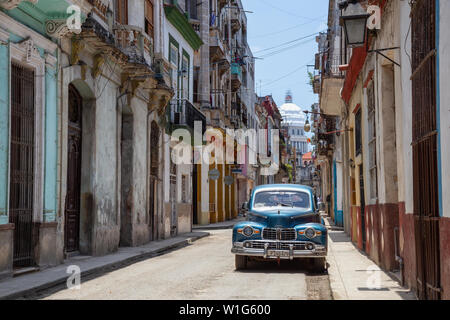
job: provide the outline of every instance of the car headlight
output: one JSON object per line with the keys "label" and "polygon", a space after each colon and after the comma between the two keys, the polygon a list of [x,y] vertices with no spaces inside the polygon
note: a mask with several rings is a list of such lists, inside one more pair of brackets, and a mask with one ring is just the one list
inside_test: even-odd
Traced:
{"label": "car headlight", "polygon": [[315,229],[311,228],[307,228],[305,231],[305,236],[310,239],[315,237],[316,236],[316,232]]}
{"label": "car headlight", "polygon": [[242,231],[243,235],[248,236],[246,237],[251,237],[249,236],[253,235],[254,231],[253,228],[249,227],[251,226],[247,226],[245,227],[244,227]]}

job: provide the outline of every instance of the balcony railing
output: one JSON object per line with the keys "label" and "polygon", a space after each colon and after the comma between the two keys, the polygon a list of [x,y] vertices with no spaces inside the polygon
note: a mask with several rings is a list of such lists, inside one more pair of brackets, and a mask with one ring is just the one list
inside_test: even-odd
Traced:
{"label": "balcony railing", "polygon": [[341,64],[341,55],[329,55],[324,57],[323,75],[329,77],[336,77],[341,78],[339,77],[344,77],[344,72],[340,71],[339,67]]}
{"label": "balcony railing", "polygon": [[130,62],[136,63],[147,64],[151,65],[153,58],[153,39],[148,35],[140,28],[135,26],[125,25],[115,25],[113,29],[117,47],[130,58]]}
{"label": "balcony railing", "polygon": [[171,107],[171,124],[175,126],[185,126],[189,128],[194,129],[195,121],[199,121],[202,122],[202,127],[203,133],[206,129],[206,118],[202,112],[197,109],[187,100],[176,101],[172,102]]}

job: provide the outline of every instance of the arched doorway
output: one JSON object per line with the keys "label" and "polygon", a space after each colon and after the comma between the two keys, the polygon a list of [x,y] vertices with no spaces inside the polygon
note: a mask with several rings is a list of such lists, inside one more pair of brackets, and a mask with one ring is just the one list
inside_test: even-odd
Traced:
{"label": "arched doorway", "polygon": [[155,121],[152,121],[151,125],[150,142],[150,163],[151,161],[150,169],[150,189],[149,196],[150,194],[149,217],[149,226],[151,230],[151,239],[155,240],[159,238],[158,229],[157,208],[158,204],[157,199],[158,190],[157,185],[158,187],[159,157],[159,145],[160,131],[159,127]]}
{"label": "arched doorway", "polygon": [[81,96],[77,89],[70,83],[69,88],[68,121],[68,147],[67,170],[67,189],[65,205],[65,251],[70,252],[79,251],[80,219],[81,178],[82,134],[82,105],[83,101]]}

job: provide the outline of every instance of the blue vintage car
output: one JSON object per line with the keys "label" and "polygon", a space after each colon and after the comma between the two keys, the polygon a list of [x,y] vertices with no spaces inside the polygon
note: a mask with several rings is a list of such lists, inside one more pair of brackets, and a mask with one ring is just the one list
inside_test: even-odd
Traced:
{"label": "blue vintage car", "polygon": [[274,184],[255,187],[247,205],[247,221],[237,223],[233,228],[232,251],[235,255],[235,266],[237,270],[246,268],[248,259],[295,259],[299,258],[308,260],[314,269],[320,272],[326,268],[327,243],[327,229],[323,224],[320,217],[312,188],[306,186],[283,184],[278,185]]}

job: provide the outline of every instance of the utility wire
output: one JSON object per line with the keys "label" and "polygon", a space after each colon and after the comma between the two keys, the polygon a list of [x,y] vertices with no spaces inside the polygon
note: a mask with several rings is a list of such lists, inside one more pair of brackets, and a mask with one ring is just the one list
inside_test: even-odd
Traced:
{"label": "utility wire", "polygon": [[270,83],[264,84],[263,83],[262,87],[266,87],[281,80],[286,78],[302,69],[308,66],[308,64],[315,60],[313,59],[306,64],[299,67],[279,78],[269,82]]}
{"label": "utility wire", "polygon": [[276,51],[270,52],[264,55],[261,55],[261,58],[266,58],[271,57],[280,53],[283,53],[287,51],[288,50],[293,49],[310,42],[315,39],[309,39],[306,41],[304,41],[300,43],[296,44],[290,46]]}
{"label": "utility wire", "polygon": [[251,39],[257,38],[268,37],[274,35],[275,35],[291,30],[298,28],[298,27],[306,25],[319,20],[327,16],[325,15],[326,16],[321,16],[316,18],[313,20],[300,24],[284,29],[270,33],[262,35],[258,35],[249,37]]}
{"label": "utility wire", "polygon": [[272,47],[256,51],[255,54],[266,51],[274,49],[279,48],[286,45],[292,44],[292,43],[307,39],[308,38],[312,37],[318,34],[319,34],[319,32],[315,32],[315,33],[305,36],[289,41]]}

